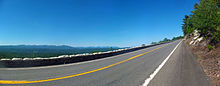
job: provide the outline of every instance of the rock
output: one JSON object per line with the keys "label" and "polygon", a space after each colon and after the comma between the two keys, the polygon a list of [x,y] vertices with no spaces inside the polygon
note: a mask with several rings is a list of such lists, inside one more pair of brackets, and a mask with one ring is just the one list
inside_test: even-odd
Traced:
{"label": "rock", "polygon": [[50,57],[50,59],[56,59],[60,57],[58,57]]}
{"label": "rock", "polygon": [[33,60],[33,58],[23,58],[23,60]]}
{"label": "rock", "polygon": [[38,57],[37,58],[33,58],[33,60],[39,60],[44,58]]}
{"label": "rock", "polygon": [[22,60],[22,58],[12,58],[12,60]]}
{"label": "rock", "polygon": [[192,45],[194,41],[193,40],[188,44]]}
{"label": "rock", "polygon": [[10,59],[0,59],[3,60],[12,60]]}

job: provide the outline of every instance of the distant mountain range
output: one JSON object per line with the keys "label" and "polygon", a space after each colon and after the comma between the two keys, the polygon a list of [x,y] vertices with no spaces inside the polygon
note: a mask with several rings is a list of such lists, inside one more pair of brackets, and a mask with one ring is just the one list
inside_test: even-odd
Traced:
{"label": "distant mountain range", "polygon": [[106,47],[108,46],[102,47],[73,47],[65,45],[33,45],[1,45],[0,48],[0,58],[14,58],[14,57],[18,58],[22,58],[31,57],[31,58],[36,57],[50,57],[62,55],[68,55],[84,53],[85,53],[102,52],[107,51],[119,49],[122,49],[118,47]]}
{"label": "distant mountain range", "polygon": [[[48,49],[46,48],[55,49],[67,49],[82,48],[109,48],[112,46],[99,46],[91,47],[93,46],[85,47],[74,47],[66,45],[0,45],[0,48],[43,48]],[[118,48],[120,47],[115,47],[115,46],[112,48]]]}
{"label": "distant mountain range", "polygon": [[71,49],[75,48],[70,46],[64,45],[59,46],[53,45],[3,45],[5,46],[0,46],[0,48],[19,48],[32,49],[30,48],[35,49],[39,48],[44,49]]}

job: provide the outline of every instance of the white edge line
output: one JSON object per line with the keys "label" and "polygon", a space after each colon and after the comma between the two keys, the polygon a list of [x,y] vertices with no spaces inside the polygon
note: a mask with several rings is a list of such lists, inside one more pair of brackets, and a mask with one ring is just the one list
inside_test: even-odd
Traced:
{"label": "white edge line", "polygon": [[173,54],[176,49],[182,41],[182,39],[178,44],[173,50],[167,57],[157,68],[150,76],[150,77],[146,79],[142,86],[148,86],[148,85],[150,82],[160,70],[165,64],[168,60],[172,54]]}

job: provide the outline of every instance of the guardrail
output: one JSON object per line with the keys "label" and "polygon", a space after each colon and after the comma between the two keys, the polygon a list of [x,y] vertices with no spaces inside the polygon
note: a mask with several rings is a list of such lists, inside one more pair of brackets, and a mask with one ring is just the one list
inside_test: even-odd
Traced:
{"label": "guardrail", "polygon": [[142,47],[138,47],[125,49],[121,49],[117,50],[104,52],[98,53],[89,54],[87,53],[83,54],[71,55],[64,55],[56,57],[44,58],[21,58],[5,59],[1,59],[0,62],[0,66],[1,68],[5,67],[8,68],[25,67],[30,67],[45,66],[54,65],[65,64],[79,62],[92,60],[97,59],[108,57],[121,54],[130,52],[142,49],[149,47],[158,45],[163,44],[165,43],[159,43],[161,44],[149,45]]}

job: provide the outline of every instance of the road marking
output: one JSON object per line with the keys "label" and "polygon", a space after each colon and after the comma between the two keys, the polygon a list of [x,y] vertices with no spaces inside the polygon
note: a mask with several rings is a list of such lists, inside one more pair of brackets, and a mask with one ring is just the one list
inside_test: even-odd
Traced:
{"label": "road marking", "polygon": [[157,68],[150,76],[151,77],[147,78],[142,86],[148,86],[148,85],[150,82],[160,70],[165,64],[167,62],[170,57],[174,52],[179,45],[182,41],[182,39],[178,44],[177,46],[176,44],[176,46],[173,50],[167,57]]}
{"label": "road marking", "polygon": [[15,80],[0,80],[0,84],[20,84],[33,83],[44,82],[57,80],[69,78],[83,75],[91,73],[102,70],[115,66],[128,61],[141,56],[154,51],[159,49],[168,45],[167,43],[166,45],[165,45],[161,47],[156,48],[147,52],[134,56],[122,61],[109,65],[101,68],[85,72],[77,74],[67,76],[55,78],[48,79],[42,80],[27,81],[25,80],[21,81]]}
{"label": "road marking", "polygon": [[[33,67],[21,68],[0,68],[0,72],[2,70],[26,70],[39,69],[51,68],[60,67],[70,66],[83,64],[93,62],[105,60],[114,58],[117,56],[113,56],[111,57],[105,58],[92,60],[83,62],[75,63],[65,64],[61,65],[63,64],[59,65],[55,65],[47,66]],[[135,50],[134,52],[136,52]]]}

